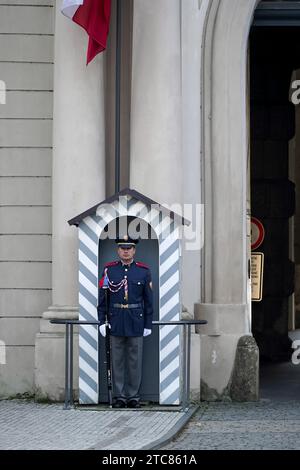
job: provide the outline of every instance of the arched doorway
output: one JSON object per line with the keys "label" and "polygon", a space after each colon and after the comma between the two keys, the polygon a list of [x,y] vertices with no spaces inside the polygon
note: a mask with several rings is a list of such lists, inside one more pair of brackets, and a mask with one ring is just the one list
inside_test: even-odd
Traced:
{"label": "arched doorway", "polygon": [[[237,345],[242,336],[252,335],[251,269],[251,241],[250,116],[249,49],[249,36],[256,8],[261,6],[260,0],[251,0],[244,2],[237,0],[212,1],[205,2],[205,20],[202,41],[203,54],[202,69],[202,146],[203,201],[205,210],[204,239],[204,246],[202,254],[202,292],[201,301],[195,305],[196,317],[206,319],[208,323],[201,333],[201,395],[204,400],[224,399],[231,395],[233,377],[240,375],[243,371],[236,371]],[[297,2],[270,2],[265,2],[264,20],[268,19],[275,4],[277,20],[281,20],[280,4],[285,3],[290,13]],[[259,364],[257,360],[251,371],[256,370],[251,379],[254,391],[256,383],[258,396],[258,378]],[[289,16],[285,11],[285,17]]]}
{"label": "arched doorway", "polygon": [[299,140],[299,112],[290,99],[293,92],[292,83],[297,77],[297,71],[300,67],[300,50],[298,46],[300,38],[300,13],[299,2],[280,2],[261,2],[256,11],[250,34],[250,88],[251,110],[251,214],[260,219],[265,228],[265,239],[257,251],[264,253],[264,272],[263,293],[261,301],[252,303],[252,330],[260,351],[260,364],[261,396],[266,398],[285,399],[295,398],[300,389],[298,385],[300,371],[292,362],[292,340],[297,334],[295,330],[299,324],[299,317],[297,313],[297,300],[299,295],[298,279],[295,275],[295,270],[300,262],[299,249],[299,204],[295,204],[299,190],[299,159],[300,155]]}

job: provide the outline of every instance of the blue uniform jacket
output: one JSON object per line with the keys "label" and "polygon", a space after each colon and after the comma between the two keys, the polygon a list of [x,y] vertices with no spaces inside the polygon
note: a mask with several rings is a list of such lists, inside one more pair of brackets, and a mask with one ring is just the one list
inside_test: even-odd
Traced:
{"label": "blue uniform jacket", "polygon": [[[142,336],[144,328],[152,329],[153,304],[153,300],[151,278],[151,272],[147,265],[134,261],[129,265],[125,265],[120,261],[116,261],[105,265],[107,275],[110,283],[117,285],[127,276],[128,288],[128,299],[125,298],[125,290],[123,286],[117,292],[113,292],[109,289],[102,289],[102,285],[104,274],[104,270],[99,285],[99,291],[98,318],[102,325],[105,323],[105,290],[107,291],[108,297],[109,313],[108,320],[111,326],[111,335],[118,336]],[[119,308],[112,306],[115,304],[140,304],[135,308]]]}

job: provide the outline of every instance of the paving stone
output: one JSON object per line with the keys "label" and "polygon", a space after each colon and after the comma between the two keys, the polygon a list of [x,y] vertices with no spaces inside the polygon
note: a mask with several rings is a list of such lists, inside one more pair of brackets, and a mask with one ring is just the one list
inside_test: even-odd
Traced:
{"label": "paving stone", "polygon": [[261,400],[260,402],[242,403],[211,403],[201,408],[178,436],[171,442],[162,448],[166,450],[180,450],[184,449],[201,450],[270,450],[274,449],[283,450],[293,450],[300,449],[300,401],[291,401],[283,402],[267,400]]}
{"label": "paving stone", "polygon": [[[23,400],[1,400],[0,405],[0,450],[48,450],[52,449],[65,450],[88,449],[113,450],[150,449],[158,439],[164,440],[171,431],[180,426],[185,413],[178,411],[120,410],[88,410],[81,407],[69,410],[63,410],[62,404],[41,404]],[[300,401],[278,402],[265,400],[255,403],[203,403],[195,415],[173,441],[160,448],[166,450],[175,450],[234,449],[238,450],[267,449],[293,450],[300,449]]]}
{"label": "paving stone", "polygon": [[127,450],[148,447],[160,437],[172,430],[173,426],[181,420],[184,414],[178,411],[170,412],[126,410],[85,410],[81,408],[64,410],[62,404],[40,404],[29,401],[19,400],[1,400],[0,405],[0,450],[49,450],[53,449],[64,450],[87,449],[91,448],[100,449],[122,449]]}

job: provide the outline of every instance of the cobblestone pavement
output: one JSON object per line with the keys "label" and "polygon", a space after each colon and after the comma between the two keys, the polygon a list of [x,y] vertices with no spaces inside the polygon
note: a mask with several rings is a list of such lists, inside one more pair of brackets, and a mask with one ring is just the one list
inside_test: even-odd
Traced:
{"label": "cobblestone pavement", "polygon": [[255,403],[217,403],[203,404],[178,437],[170,443],[161,448],[165,450],[214,450],[218,449],[226,450],[230,449],[239,450],[267,450],[276,449],[281,450],[285,449],[290,450],[300,449],[300,400],[284,402],[265,399]]}
{"label": "cobblestone pavement", "polygon": [[60,450],[104,449],[108,450],[113,449],[126,450],[151,448],[151,444],[156,442],[165,436],[186,419],[185,413],[178,411],[114,410],[92,410],[79,408],[68,410],[63,410],[63,404],[41,404],[23,400],[2,400],[0,404],[0,450],[48,450],[53,449]]}
{"label": "cobblestone pavement", "polygon": [[[0,404],[0,449],[4,450],[72,450],[79,449],[120,450],[147,449],[156,448],[157,442],[164,439],[176,429],[180,428],[187,415],[179,411],[119,410],[101,410],[81,409],[63,410],[62,404],[40,404],[23,400],[2,400]],[[263,449],[300,449],[300,401],[273,401],[264,399],[257,403],[204,403],[177,437],[168,444],[159,447],[164,450],[177,450],[232,449],[238,450]]]}

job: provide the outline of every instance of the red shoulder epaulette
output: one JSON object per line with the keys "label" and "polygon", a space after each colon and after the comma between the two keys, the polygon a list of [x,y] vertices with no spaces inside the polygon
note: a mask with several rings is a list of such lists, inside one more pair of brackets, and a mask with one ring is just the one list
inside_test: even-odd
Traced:
{"label": "red shoulder epaulette", "polygon": [[140,267],[144,268],[149,269],[149,266],[144,263],[140,262],[136,262],[136,264],[139,268]]}
{"label": "red shoulder epaulette", "polygon": [[105,267],[114,266],[118,264],[120,262],[118,261],[111,261],[113,262],[109,262],[105,264]]}

